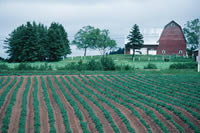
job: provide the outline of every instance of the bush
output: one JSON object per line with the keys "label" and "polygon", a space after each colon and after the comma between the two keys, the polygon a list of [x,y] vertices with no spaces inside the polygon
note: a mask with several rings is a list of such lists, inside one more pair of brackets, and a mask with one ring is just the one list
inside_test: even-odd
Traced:
{"label": "bush", "polygon": [[5,64],[0,64],[0,70],[9,70],[9,67]]}
{"label": "bush", "polygon": [[171,64],[169,68],[170,69],[193,69],[197,68],[197,63],[173,63],[175,64]]}
{"label": "bush", "polygon": [[145,69],[157,69],[157,66],[154,64],[149,63],[148,65],[143,68]]}
{"label": "bush", "polygon": [[103,70],[107,71],[108,70],[115,70],[115,66],[114,62],[112,58],[104,57],[101,58],[101,63],[103,67]]}
{"label": "bush", "polygon": [[98,70],[102,70],[103,69],[102,64],[98,61],[96,61],[93,59],[89,61],[87,65],[87,70],[93,70],[91,71]]}

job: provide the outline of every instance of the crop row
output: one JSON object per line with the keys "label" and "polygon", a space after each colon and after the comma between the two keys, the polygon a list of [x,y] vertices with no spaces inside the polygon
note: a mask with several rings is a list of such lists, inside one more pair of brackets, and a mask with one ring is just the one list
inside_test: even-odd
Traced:
{"label": "crop row", "polygon": [[22,77],[21,76],[20,81],[14,89],[13,94],[12,92],[11,99],[10,100],[4,116],[2,124],[1,131],[4,133],[6,133],[9,127],[10,119],[12,111],[14,105],[16,100],[16,96],[19,89],[23,82],[24,78]]}
{"label": "crop row", "polygon": [[[127,92],[127,94],[133,94],[128,96],[133,99],[135,98],[135,96],[138,98],[138,99],[136,100],[141,99],[145,100],[148,103],[153,103],[159,106],[164,107],[169,110],[176,114],[176,115],[186,123],[188,124],[188,126],[196,132],[198,131],[198,128],[189,120],[179,111],[175,108],[174,107],[167,104],[169,102],[167,101],[158,101],[143,95],[141,94],[145,94],[152,97],[156,99],[157,98],[159,97],[154,96],[150,95],[152,94],[151,88],[147,88],[141,87],[142,86],[140,83],[140,86],[136,85],[134,82],[129,83],[125,82],[127,83],[122,82],[119,78],[115,83],[118,84],[125,84],[122,86],[127,86],[127,89],[124,89],[125,92]],[[112,77],[116,80],[118,78],[116,77]],[[133,95],[134,95],[135,95],[134,97]],[[163,98],[162,100],[164,100]],[[136,91],[138,92],[135,92]],[[141,93],[138,93],[139,92]]]}
{"label": "crop row", "polygon": [[46,85],[45,86],[45,81],[43,77],[42,76],[40,77],[41,81],[41,85],[43,89],[42,88],[43,96],[45,103],[48,113],[48,116],[50,128],[50,133],[56,133],[55,122],[53,109],[49,99],[49,97]]}
{"label": "crop row", "polygon": [[103,101],[104,101],[104,98],[100,96],[93,91],[89,88],[84,85],[80,82],[79,81],[76,77],[73,77],[73,78],[75,82],[74,82],[71,81],[73,85],[74,86],[75,86],[77,90],[91,101],[102,111],[105,117],[108,121],[115,132],[118,133],[120,132],[119,128],[116,126],[109,112],[100,104],[99,103],[99,102],[92,97],[90,96],[92,95],[87,94],[86,91],[85,91],[79,87],[79,86],[74,83],[76,82],[78,84],[83,88],[93,95],[94,95],[99,98],[97,99]]}
{"label": "crop row", "polygon": [[25,128],[26,130],[25,125],[26,121],[27,107],[27,99],[28,93],[30,86],[31,82],[31,78],[29,77],[28,77],[26,86],[24,91],[23,94],[22,98],[21,111],[19,123],[19,128],[18,132],[21,133],[25,133]]}
{"label": "crop row", "polygon": [[[77,104],[73,99],[65,90],[62,85],[58,80],[57,77],[54,76],[54,79],[59,88],[60,89],[67,100],[73,108],[75,112],[75,114],[80,121],[80,125],[83,131],[83,133],[89,133],[87,122],[84,121],[82,113],[79,108]],[[69,86],[66,82],[65,83],[63,78],[62,77],[61,79],[62,81],[65,86],[67,87]]]}
{"label": "crop row", "polygon": [[[104,132],[102,123],[101,123],[99,119],[93,111],[93,110],[90,106],[81,96],[76,93],[74,89],[72,89],[72,87],[68,85],[67,89],[68,89],[73,96],[78,100],[87,111],[90,117],[94,123],[98,132],[101,133],[103,133]],[[69,81],[70,81],[68,77],[66,77]],[[65,83],[67,82],[65,81],[64,81]]]}
{"label": "crop row", "polygon": [[[80,76],[79,76],[85,84],[87,84],[91,86],[97,91],[106,97],[116,102],[117,103],[122,105],[129,109],[132,113],[134,115],[135,115],[146,128],[149,133],[151,133],[152,132],[149,125],[148,125],[145,121],[139,114],[135,109],[130,106],[125,102],[123,102],[119,100],[115,97],[111,95],[108,92],[107,94],[108,90],[107,88],[102,88],[105,90],[102,90],[98,87],[95,85],[93,80],[89,79],[90,82],[89,82],[84,78]],[[101,101],[103,101],[111,107],[112,107],[114,111],[118,114],[119,114],[120,118],[122,119],[124,123],[128,123],[129,122],[125,119],[124,118],[122,114],[121,116],[121,112],[113,105],[108,103],[110,102],[106,102],[109,101],[105,99],[103,100]],[[103,98],[98,98],[101,99]]]}
{"label": "crop row", "polygon": [[33,85],[34,88],[32,94],[33,92],[33,101],[34,115],[34,132],[36,133],[40,133],[40,110],[38,96],[38,81],[36,77],[34,77],[34,87]]}
{"label": "crop row", "polygon": [[[106,83],[102,84],[101,83],[102,81],[98,79],[94,76],[92,77],[95,78],[96,81],[93,80],[93,83],[101,87],[102,88],[106,89],[107,92],[113,95],[117,98],[119,98],[131,104],[135,105],[135,106],[140,108],[145,111],[146,115],[147,115],[161,128],[164,132],[168,132],[168,130],[166,126],[155,116],[154,112],[143,106],[142,104],[131,101],[133,100],[128,100],[128,98],[124,96],[119,94],[120,93],[116,93],[112,91],[111,90],[109,85],[109,89],[106,85]],[[117,92],[122,92],[122,93],[124,92],[119,89],[115,88],[115,90],[119,91]],[[87,77],[90,79],[92,78]],[[129,96],[129,94],[126,95]]]}
{"label": "crop row", "polygon": [[173,98],[158,92],[162,90],[162,88],[159,89],[159,91],[155,89],[153,89],[155,88],[149,85],[143,84],[142,84],[134,80],[129,81],[129,80],[125,78],[124,79],[121,75],[120,78],[116,76],[111,76],[116,79],[120,82],[121,82],[121,79],[125,81],[127,84],[131,85],[131,86],[136,88],[139,84],[140,85],[140,89],[138,89],[138,92],[142,91],[142,93],[155,98],[166,103],[171,103],[169,104],[175,105],[183,109],[184,109],[190,113],[195,117],[200,120],[200,115],[196,112],[186,106],[187,104],[182,105],[181,103],[180,105],[180,101],[182,100],[174,100]]}
{"label": "crop row", "polygon": [[[163,114],[163,116],[165,119],[170,121],[179,131],[179,132],[183,132],[183,130],[177,123],[173,121],[172,117],[161,108],[157,106],[156,106],[150,102],[140,99],[140,95],[138,94],[135,95],[137,96],[131,95],[129,94],[133,94],[132,92],[128,91],[128,93],[124,90],[128,90],[125,88],[124,89],[123,83],[118,82],[117,84],[113,79],[109,79],[113,81],[111,82],[113,83],[109,82],[102,77],[98,77],[108,85],[116,90],[116,88],[122,89],[119,91],[118,89],[118,93],[119,92],[130,98],[131,98],[133,99],[131,100],[127,99],[125,100],[129,103],[130,103],[134,102],[132,100],[134,100],[135,104],[135,106],[137,106],[144,110],[148,115],[151,111],[149,111],[140,107],[141,106],[137,103],[141,103],[145,105],[150,106],[150,107],[155,109],[155,110],[159,111],[162,116]],[[96,79],[99,81],[97,78]]]}
{"label": "crop row", "polygon": [[11,79],[11,77],[8,77],[5,82],[0,85],[0,89],[2,89],[2,87],[8,84]]}
{"label": "crop row", "polygon": [[68,117],[67,112],[67,111],[64,106],[60,99],[60,98],[56,92],[55,87],[54,89],[53,84],[49,76],[47,76],[47,80],[50,88],[52,92],[53,97],[59,108],[63,118],[65,127],[67,133],[72,133],[70,126]]}
{"label": "crop row", "polygon": [[[192,106],[194,102],[199,104],[200,102],[199,92],[195,91],[198,90],[196,88],[194,92],[193,90],[192,92],[192,89],[185,89],[184,87],[180,87],[173,85],[170,81],[170,84],[163,79],[159,79],[159,77],[153,80],[154,79],[150,79],[146,77],[140,76],[136,76],[133,78],[136,78],[140,80],[141,82],[153,85],[156,90],[158,86],[159,88],[157,89],[163,88],[162,91],[165,94],[179,100],[180,101],[185,101],[190,103],[191,105]],[[198,94],[198,97],[192,97],[197,94]],[[130,77],[126,77],[129,79],[130,79]]]}

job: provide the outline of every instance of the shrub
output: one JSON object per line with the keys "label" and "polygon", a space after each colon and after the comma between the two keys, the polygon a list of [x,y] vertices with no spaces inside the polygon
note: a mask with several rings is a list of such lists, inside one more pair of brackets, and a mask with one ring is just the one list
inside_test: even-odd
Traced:
{"label": "shrub", "polygon": [[157,69],[157,66],[155,64],[149,63],[148,65],[143,68],[145,69]]}
{"label": "shrub", "polygon": [[110,70],[115,70],[115,66],[114,62],[112,58],[104,57],[102,58],[101,59],[101,63],[103,67],[103,68],[105,71]]}
{"label": "shrub", "polygon": [[102,64],[98,61],[96,61],[93,59],[89,61],[87,65],[87,70],[93,70],[91,71],[98,70],[102,70],[103,68],[102,69]]}
{"label": "shrub", "polygon": [[175,64],[171,64],[169,68],[170,69],[195,69],[197,67],[197,63],[173,63]]}
{"label": "shrub", "polygon": [[9,67],[5,64],[0,64],[0,70],[9,70]]}

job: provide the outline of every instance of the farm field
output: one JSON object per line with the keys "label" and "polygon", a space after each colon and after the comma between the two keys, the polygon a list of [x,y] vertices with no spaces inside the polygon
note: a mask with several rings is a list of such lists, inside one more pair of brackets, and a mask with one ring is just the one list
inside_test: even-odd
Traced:
{"label": "farm field", "polygon": [[133,74],[116,74],[82,75],[54,75],[10,76],[0,76],[0,133],[17,133],[17,132],[21,133],[25,132],[30,133],[48,133],[46,132],[55,133],[55,132],[62,133],[66,132],[69,133],[92,133],[96,132],[105,133],[119,132],[124,133],[130,132],[143,133],[166,133],[170,132],[175,133],[181,132],[192,133],[200,133],[200,75],[182,74],[178,75],[170,74],[149,74],[135,73]]}

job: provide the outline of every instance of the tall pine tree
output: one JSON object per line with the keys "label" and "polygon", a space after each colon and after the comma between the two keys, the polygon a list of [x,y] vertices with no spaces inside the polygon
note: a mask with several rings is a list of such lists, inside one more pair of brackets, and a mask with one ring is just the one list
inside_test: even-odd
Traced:
{"label": "tall pine tree", "polygon": [[127,40],[128,38],[128,43],[125,45],[130,45],[128,46],[132,47],[133,51],[132,57],[134,61],[135,51],[135,49],[139,49],[143,47],[144,41],[143,40],[143,36],[140,32],[139,27],[136,23],[132,28],[129,35],[128,34]]}

